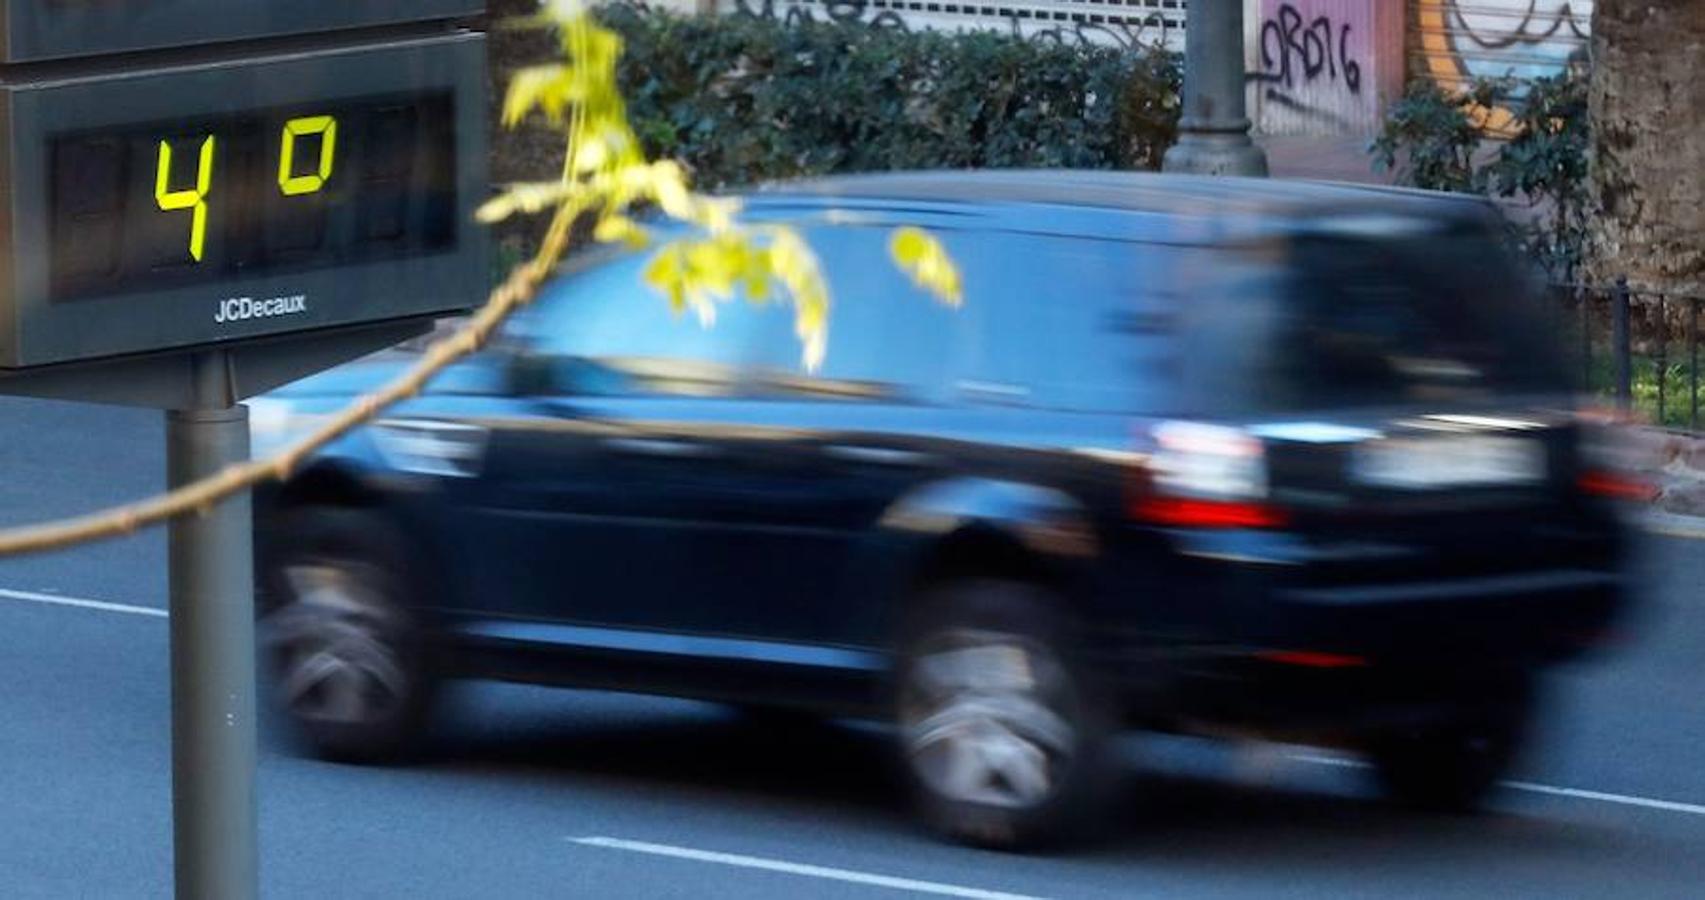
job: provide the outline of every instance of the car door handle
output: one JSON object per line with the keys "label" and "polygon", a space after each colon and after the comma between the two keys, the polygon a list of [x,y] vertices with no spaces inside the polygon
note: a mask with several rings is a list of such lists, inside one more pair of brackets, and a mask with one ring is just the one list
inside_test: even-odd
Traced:
{"label": "car door handle", "polygon": [[630,454],[661,458],[701,458],[710,456],[713,452],[712,447],[699,442],[654,438],[620,437],[609,437],[601,441],[606,448],[615,451]]}
{"label": "car door handle", "polygon": [[916,466],[928,463],[933,457],[929,454],[914,450],[858,445],[832,444],[824,447],[825,455],[842,461],[894,466]]}

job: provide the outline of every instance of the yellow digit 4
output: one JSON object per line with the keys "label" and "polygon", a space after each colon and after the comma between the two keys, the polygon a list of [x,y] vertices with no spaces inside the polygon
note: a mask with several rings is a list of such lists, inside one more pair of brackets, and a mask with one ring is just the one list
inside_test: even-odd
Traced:
{"label": "yellow digit 4", "polygon": [[[282,135],[278,182],[283,194],[291,196],[320,191],[333,170],[337,125],[334,117],[327,115],[293,118],[285,124]],[[316,173],[299,175],[293,173],[294,149],[298,137],[321,134],[319,158]]]}
{"label": "yellow digit 4", "polygon": [[170,190],[172,163],[172,147],[168,141],[162,140],[159,145],[155,194],[159,208],[164,211],[192,209],[192,220],[189,244],[190,255],[197,262],[201,261],[205,239],[207,212],[206,197],[210,189],[215,145],[215,137],[209,134],[201,144],[195,184],[193,188],[174,191]]}

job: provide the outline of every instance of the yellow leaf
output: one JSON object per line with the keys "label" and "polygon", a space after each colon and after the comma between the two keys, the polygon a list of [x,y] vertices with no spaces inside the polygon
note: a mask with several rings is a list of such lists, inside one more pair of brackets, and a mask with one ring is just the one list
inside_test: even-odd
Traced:
{"label": "yellow leaf", "polygon": [[642,274],[643,281],[650,287],[666,296],[673,311],[680,312],[684,307],[686,302],[681,255],[677,246],[670,244],[660,249],[646,266]]}
{"label": "yellow leaf", "polygon": [[479,221],[488,223],[501,220],[517,212],[531,213],[555,206],[566,201],[581,190],[578,186],[559,182],[544,182],[509,185],[502,193],[483,204],[475,214]]}
{"label": "yellow leaf", "polygon": [[890,241],[890,254],[894,262],[915,284],[929,292],[948,305],[957,306],[962,302],[962,287],[960,272],[939,241],[927,232],[915,227],[908,226],[895,229]]}
{"label": "yellow leaf", "polygon": [[502,113],[502,124],[513,127],[535,108],[540,109],[550,121],[561,123],[563,111],[572,99],[571,95],[574,78],[570,68],[558,63],[521,68],[515,73],[508,87]]}
{"label": "yellow leaf", "polygon": [[890,251],[895,261],[903,267],[914,267],[930,252],[931,238],[919,228],[907,226],[895,229],[890,240]]}
{"label": "yellow leaf", "polygon": [[610,215],[599,220],[594,228],[593,235],[594,239],[603,243],[613,243],[620,242],[637,249],[646,245],[648,238],[647,232],[629,217],[618,215]]}

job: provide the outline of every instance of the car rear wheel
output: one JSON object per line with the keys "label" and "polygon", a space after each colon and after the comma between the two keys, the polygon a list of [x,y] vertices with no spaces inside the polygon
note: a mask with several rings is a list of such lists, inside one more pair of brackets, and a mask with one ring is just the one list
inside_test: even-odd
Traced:
{"label": "car rear wheel", "polygon": [[965,580],[931,591],[904,639],[898,670],[897,715],[906,769],[920,813],[931,826],[952,839],[983,846],[1012,849],[1056,842],[1081,833],[1092,817],[1094,798],[1103,769],[1106,726],[1093,690],[1074,659],[1069,631],[1054,599],[1045,590],[1026,584],[993,580]]}
{"label": "car rear wheel", "polygon": [[373,762],[394,759],[418,748],[436,684],[428,662],[426,637],[411,603],[405,546],[385,520],[355,510],[306,509],[292,514],[282,525],[277,549],[263,565],[265,600],[258,630],[277,706],[316,755],[346,761]]}
{"label": "car rear wheel", "polygon": [[1534,705],[1531,689],[1525,678],[1492,692],[1490,698],[1444,723],[1403,733],[1384,736],[1372,743],[1369,755],[1387,796],[1409,807],[1444,812],[1471,812],[1478,809],[1519,755],[1528,733]]}

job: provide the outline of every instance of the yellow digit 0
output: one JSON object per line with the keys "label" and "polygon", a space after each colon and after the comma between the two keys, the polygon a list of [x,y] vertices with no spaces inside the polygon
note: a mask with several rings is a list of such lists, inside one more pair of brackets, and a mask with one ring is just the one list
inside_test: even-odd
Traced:
{"label": "yellow digit 0", "polygon": [[162,211],[192,209],[192,221],[189,242],[190,255],[197,262],[202,260],[206,230],[207,208],[206,200],[211,183],[215,145],[215,137],[209,134],[201,144],[195,184],[193,188],[174,191],[170,190],[172,162],[172,148],[170,142],[163,140],[159,144],[157,168],[156,191],[157,204]]}
{"label": "yellow digit 0", "polygon": [[[312,193],[321,190],[333,171],[337,125],[335,118],[328,115],[295,118],[286,122],[282,134],[278,182],[283,194],[290,196]],[[294,151],[297,138],[315,134],[321,135],[319,158],[316,173],[298,175],[293,173]]]}

